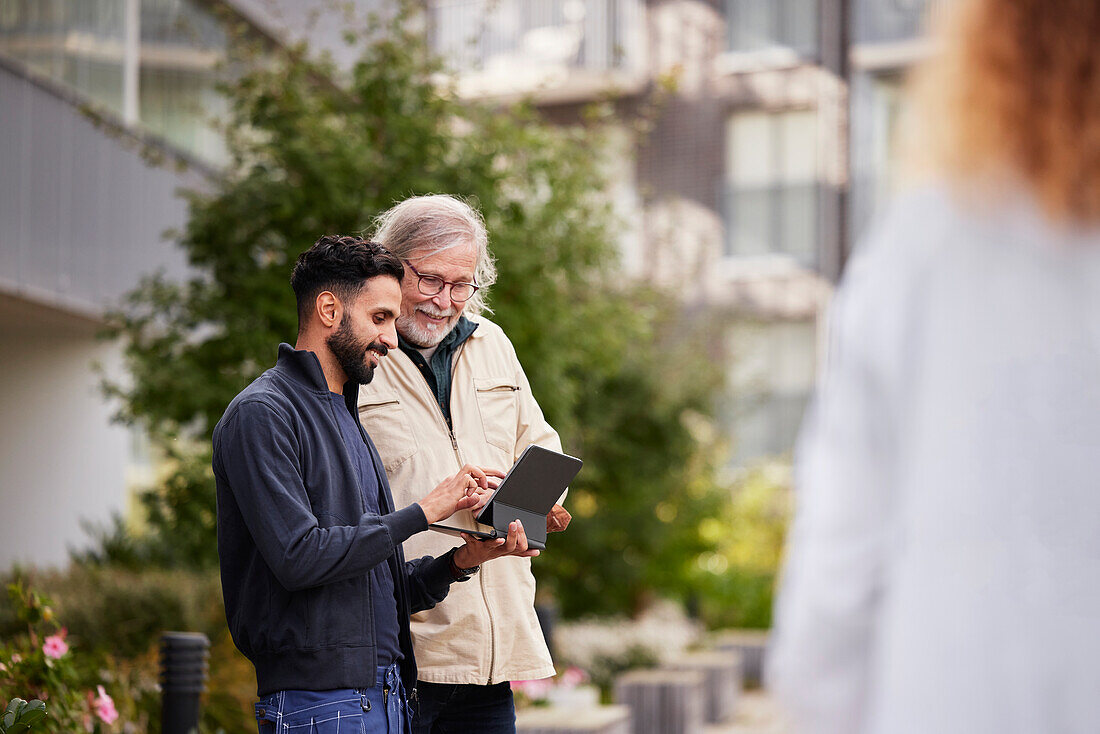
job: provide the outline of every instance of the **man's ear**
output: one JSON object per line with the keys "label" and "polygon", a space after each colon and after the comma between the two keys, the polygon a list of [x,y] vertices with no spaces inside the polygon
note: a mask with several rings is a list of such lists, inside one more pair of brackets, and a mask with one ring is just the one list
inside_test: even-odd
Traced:
{"label": "man's ear", "polygon": [[343,313],[343,305],[339,298],[330,291],[323,291],[315,298],[315,310],[321,324],[327,328],[338,326],[341,321]]}

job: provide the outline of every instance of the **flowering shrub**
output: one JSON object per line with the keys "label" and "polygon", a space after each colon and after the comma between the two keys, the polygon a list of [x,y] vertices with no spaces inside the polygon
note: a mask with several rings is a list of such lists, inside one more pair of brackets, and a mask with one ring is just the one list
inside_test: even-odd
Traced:
{"label": "flowering shrub", "polygon": [[[545,705],[569,701],[573,702],[584,698],[583,694],[579,696],[573,695],[582,686],[588,683],[590,679],[586,672],[575,666],[571,666],[553,678],[511,682],[511,688],[516,699],[517,706],[534,705]],[[593,704],[598,695],[593,693]]]}
{"label": "flowering shrub", "polygon": [[554,636],[558,659],[565,664],[588,671],[593,683],[599,687],[605,699],[609,700],[615,678],[626,670],[651,667],[674,660],[686,650],[700,642],[704,631],[700,622],[687,618],[679,604],[660,600],[635,619],[616,617],[602,617],[573,622],[562,622],[555,627]]}
{"label": "flowering shrub", "polygon": [[[135,569],[74,563],[64,569],[17,569],[0,583],[0,641],[7,641],[25,633],[26,625],[16,619],[13,606],[3,594],[6,582],[21,580],[24,586],[50,598],[53,613],[69,632],[64,639],[71,649],[64,658],[79,661],[81,689],[87,707],[87,693],[101,684],[113,699],[119,719],[104,730],[128,734],[150,734],[159,730],[162,694],[159,686],[160,636],[165,630],[186,630],[205,633],[211,641],[207,690],[202,699],[201,733],[256,731],[252,705],[257,691],[253,666],[235,649],[226,624],[217,570],[199,572]],[[7,689],[0,681],[0,703],[11,694],[31,699],[31,693]],[[41,639],[61,631],[50,628],[39,634]]]}
{"label": "flowering shrub", "polygon": [[[19,621],[25,625],[26,632],[4,642],[0,649],[0,689],[29,698],[35,698],[45,705],[46,718],[35,716],[29,727],[50,732],[86,732],[93,734],[112,732],[119,715],[112,698],[101,683],[93,688],[85,682],[99,674],[82,669],[72,652],[66,638],[68,633],[55,619],[50,600],[16,582],[8,586],[9,600]],[[4,704],[21,708],[19,699],[13,698]],[[27,707],[36,705],[34,700]]]}

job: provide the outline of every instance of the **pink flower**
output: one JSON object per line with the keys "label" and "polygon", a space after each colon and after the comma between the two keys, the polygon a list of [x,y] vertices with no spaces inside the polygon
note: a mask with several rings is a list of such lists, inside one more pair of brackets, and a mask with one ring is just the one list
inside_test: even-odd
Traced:
{"label": "pink flower", "polygon": [[553,685],[551,679],[541,679],[543,680],[511,681],[511,687],[513,691],[517,691],[523,694],[533,701],[537,701],[546,697]]}
{"label": "pink flower", "polygon": [[571,689],[588,681],[588,675],[578,667],[572,666],[561,674],[560,679],[560,685],[567,689]]}
{"label": "pink flower", "polygon": [[69,647],[64,640],[64,636],[60,634],[58,635],[52,635],[47,637],[42,647],[43,652],[48,658],[59,659],[68,652]]}
{"label": "pink flower", "polygon": [[92,700],[92,704],[96,715],[105,723],[109,725],[118,719],[119,715],[112,698],[106,692],[103,686],[99,685],[97,689],[98,696]]}

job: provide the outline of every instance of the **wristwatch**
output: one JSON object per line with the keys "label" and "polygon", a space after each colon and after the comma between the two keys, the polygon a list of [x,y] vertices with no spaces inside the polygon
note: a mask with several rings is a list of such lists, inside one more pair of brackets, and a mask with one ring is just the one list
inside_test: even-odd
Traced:
{"label": "wristwatch", "polygon": [[462,568],[457,565],[454,559],[457,553],[457,548],[451,551],[449,555],[449,566],[453,577],[456,582],[462,582],[467,580],[479,571],[481,565],[477,565],[467,568]]}

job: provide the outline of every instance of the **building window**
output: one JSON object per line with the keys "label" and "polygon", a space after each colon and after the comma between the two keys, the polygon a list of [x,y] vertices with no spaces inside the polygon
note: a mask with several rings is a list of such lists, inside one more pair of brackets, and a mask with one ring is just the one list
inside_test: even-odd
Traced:
{"label": "building window", "polygon": [[222,136],[215,128],[214,119],[226,111],[226,102],[216,90],[219,63],[225,59],[229,46],[228,33],[222,20],[197,0],[141,0],[141,38],[139,95],[139,119],[145,128],[181,148],[212,162],[221,162],[226,156]]}
{"label": "building window", "polygon": [[753,112],[737,113],[730,118],[727,131],[724,213],[726,225],[725,254],[732,257],[784,256],[810,268],[817,263],[819,188],[817,177],[817,116],[815,111]]}
{"label": "building window", "polygon": [[509,76],[530,68],[577,69],[602,72],[632,68],[638,63],[635,36],[640,23],[642,4],[637,0],[431,0],[428,5],[431,46],[455,71],[496,73]]}
{"label": "building window", "polygon": [[904,92],[904,77],[898,73],[875,74],[861,73],[854,76],[852,87],[852,194],[851,199],[853,231],[858,237],[896,191],[901,167],[900,150],[904,131],[910,125],[908,98]]}
{"label": "building window", "polygon": [[[180,148],[215,164],[224,159],[224,144],[211,119],[224,111],[224,103],[215,91],[219,63],[225,59],[229,43],[226,23],[203,0],[15,0],[0,3],[0,54],[17,59],[126,121],[161,137]],[[127,75],[137,81],[127,85]]]}
{"label": "building window", "polygon": [[853,23],[854,21],[853,40],[858,44],[895,42],[911,40],[923,36],[925,20],[933,20],[947,9],[955,0],[857,0],[854,4]]}
{"label": "building window", "polygon": [[817,344],[815,320],[788,322],[741,322],[730,333],[732,364],[729,376],[730,397],[722,408],[723,422],[733,438],[732,464],[740,466],[757,459],[788,454],[793,449],[803,415],[814,385]]}
{"label": "building window", "polygon": [[0,3],[0,53],[20,61],[32,69],[63,84],[121,116],[123,111],[123,73],[125,26],[125,0],[88,0],[80,3],[34,0],[12,0]]}
{"label": "building window", "polygon": [[788,49],[805,58],[816,58],[819,53],[819,0],[726,0],[726,13],[728,50],[734,52],[754,52],[777,49]]}

